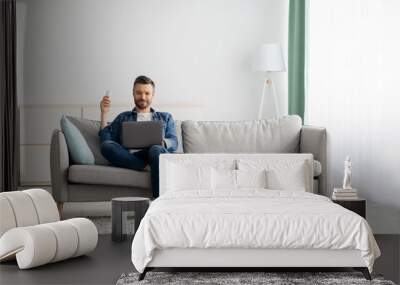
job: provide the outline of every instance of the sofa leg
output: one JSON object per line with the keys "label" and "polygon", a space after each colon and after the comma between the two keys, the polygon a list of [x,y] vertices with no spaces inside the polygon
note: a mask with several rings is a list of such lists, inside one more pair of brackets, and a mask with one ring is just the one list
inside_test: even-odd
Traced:
{"label": "sofa leg", "polygon": [[139,274],[138,281],[140,281],[144,279],[146,274],[148,270],[148,268],[146,267],[143,272]]}
{"label": "sofa leg", "polygon": [[354,270],[360,271],[362,272],[366,280],[372,280],[371,276],[367,267],[358,267],[353,269],[356,269]]}
{"label": "sofa leg", "polygon": [[60,217],[60,221],[62,218],[62,214],[63,210],[64,202],[57,202],[57,206]]}

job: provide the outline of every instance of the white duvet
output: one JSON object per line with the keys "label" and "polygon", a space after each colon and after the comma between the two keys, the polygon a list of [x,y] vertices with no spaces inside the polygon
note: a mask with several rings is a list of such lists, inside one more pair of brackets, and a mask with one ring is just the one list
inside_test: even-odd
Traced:
{"label": "white duvet", "polygon": [[141,222],[133,241],[132,248],[132,261],[136,269],[141,273],[152,258],[155,249],[176,248],[278,248],[324,249],[359,249],[366,265],[372,273],[373,261],[381,254],[366,220],[350,211],[332,202],[326,197],[305,192],[252,189],[243,190],[239,191],[211,193],[192,191],[166,193],[154,201]]}

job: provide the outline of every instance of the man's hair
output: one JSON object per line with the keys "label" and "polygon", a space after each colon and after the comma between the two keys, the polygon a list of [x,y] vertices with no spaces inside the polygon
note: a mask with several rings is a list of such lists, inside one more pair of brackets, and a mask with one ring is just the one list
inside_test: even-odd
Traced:
{"label": "man's hair", "polygon": [[142,75],[136,78],[134,82],[133,87],[134,88],[136,84],[151,84],[154,90],[155,87],[155,84],[153,80],[150,78],[146,76]]}

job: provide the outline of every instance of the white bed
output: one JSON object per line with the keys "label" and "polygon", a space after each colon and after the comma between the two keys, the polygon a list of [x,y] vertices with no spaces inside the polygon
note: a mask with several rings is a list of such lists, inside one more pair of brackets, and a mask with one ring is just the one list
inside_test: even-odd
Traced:
{"label": "white bed", "polygon": [[[132,261],[138,271],[145,274],[149,268],[160,267],[344,267],[364,268],[363,274],[367,277],[372,270],[374,261],[380,254],[368,223],[360,216],[332,202],[326,197],[311,193],[312,189],[312,156],[303,154],[290,155],[252,154],[167,154],[160,157],[160,197],[153,201],[138,229],[132,244]],[[258,178],[254,174],[256,168],[261,164],[268,167],[269,163],[293,167],[302,162],[305,170],[299,180],[305,189],[285,190],[269,190],[265,188],[254,187],[216,188],[215,183],[207,184],[207,166],[215,167],[223,173],[229,173],[233,170],[243,168],[242,183],[238,179],[238,173],[235,182],[246,186],[256,186]],[[184,170],[194,166],[202,168],[192,176]],[[229,186],[226,174],[219,186]],[[300,173],[292,171],[291,179]],[[297,186],[290,181],[293,188]],[[183,166],[177,169],[176,164]]]}

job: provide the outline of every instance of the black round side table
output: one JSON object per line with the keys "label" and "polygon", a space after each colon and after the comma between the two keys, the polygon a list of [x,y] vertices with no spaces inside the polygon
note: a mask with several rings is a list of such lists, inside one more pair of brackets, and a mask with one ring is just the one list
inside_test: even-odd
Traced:
{"label": "black round side table", "polygon": [[124,215],[124,212],[134,211],[135,215],[134,217],[135,223],[135,233],[138,228],[140,223],[146,212],[149,206],[150,202],[150,198],[138,197],[120,197],[112,199],[112,241],[122,241],[126,239],[126,232],[124,230],[126,223],[127,215]]}

